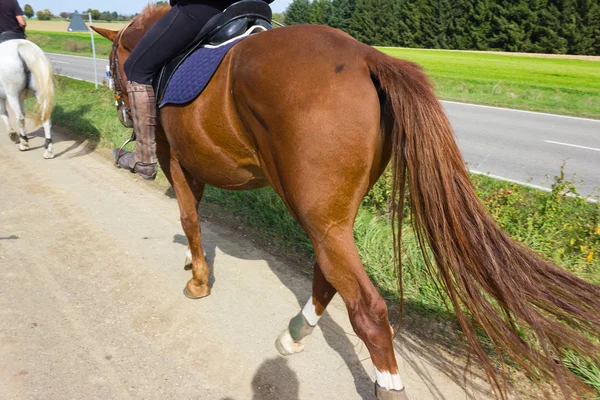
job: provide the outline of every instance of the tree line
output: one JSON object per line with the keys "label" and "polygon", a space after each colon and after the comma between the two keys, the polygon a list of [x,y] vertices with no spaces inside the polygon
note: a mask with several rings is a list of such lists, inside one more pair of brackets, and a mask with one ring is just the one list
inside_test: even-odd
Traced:
{"label": "tree line", "polygon": [[[123,15],[116,12],[104,11],[102,12],[96,9],[89,8],[85,13],[90,13],[92,17],[92,20],[113,21],[127,21],[131,19],[132,15]],[[49,9],[41,10],[35,12],[31,5],[25,4],[23,8],[23,13],[27,18],[31,18],[35,15],[38,20],[50,20],[57,17]],[[71,12],[60,12],[58,16],[63,19],[70,19],[73,13]],[[75,13],[79,13],[76,10]]]}
{"label": "tree line", "polygon": [[600,0],[312,0],[293,0],[284,14],[284,24],[318,24],[331,26],[343,30],[359,40],[370,45],[427,48],[547,53],[600,55]]}

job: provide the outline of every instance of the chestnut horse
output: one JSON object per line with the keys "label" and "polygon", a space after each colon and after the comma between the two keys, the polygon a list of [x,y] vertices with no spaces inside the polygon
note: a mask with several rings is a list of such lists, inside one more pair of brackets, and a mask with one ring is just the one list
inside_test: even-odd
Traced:
{"label": "chestnut horse", "polygon": [[[378,398],[401,399],[407,398],[397,368],[386,304],[365,273],[353,236],[353,226],[361,201],[391,161],[393,172],[393,216],[399,227],[402,222],[402,209],[407,186],[417,236],[429,267],[436,272],[442,288],[446,291],[469,344],[482,363],[498,398],[506,398],[505,374],[498,374],[477,339],[477,328],[486,333],[498,355],[507,355],[534,377],[555,379],[566,398],[585,388],[560,362],[566,351],[575,350],[600,362],[600,350],[588,337],[600,337],[600,288],[573,276],[514,241],[499,228],[478,200],[446,116],[421,68],[412,63],[392,58],[340,31],[322,26],[293,26],[260,33],[243,40],[228,53],[205,90],[196,100],[182,106],[164,106],[160,111],[161,128],[157,134],[159,163],[174,189],[192,256],[192,277],[183,291],[189,298],[200,298],[210,294],[208,265],[204,257],[197,209],[206,184],[235,191],[272,186],[312,241],[317,261],[314,270],[312,298],[277,340],[277,348],[285,355],[303,350],[303,339],[310,333],[336,292],[343,297],[353,329],[367,346],[376,370],[376,389]],[[149,7],[121,32],[94,29],[113,42],[119,59],[117,86],[126,80],[122,65],[138,41],[167,8]],[[397,265],[400,261],[399,228],[394,249]]]}

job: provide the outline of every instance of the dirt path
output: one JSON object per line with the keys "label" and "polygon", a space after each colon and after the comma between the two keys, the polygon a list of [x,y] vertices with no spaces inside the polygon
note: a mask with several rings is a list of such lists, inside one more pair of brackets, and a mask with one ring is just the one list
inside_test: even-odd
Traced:
{"label": "dirt path", "polygon": [[[307,344],[306,352],[287,358],[280,356],[273,345],[276,337],[309,296],[310,281],[273,256],[256,248],[238,232],[206,222],[202,226],[209,263],[214,267],[213,295],[197,302],[186,299],[181,292],[191,273],[183,270],[185,245],[175,200],[119,169],[96,153],[86,154],[85,145],[55,136],[55,160],[43,160],[41,132],[32,133],[31,150],[21,154],[9,140],[5,128],[0,125],[0,399],[230,399],[371,399],[373,368],[363,344],[353,335],[342,301],[337,297]],[[462,391],[462,369],[448,353],[406,334],[397,343],[401,374],[412,400],[488,398],[479,379],[470,391],[474,398]]]}

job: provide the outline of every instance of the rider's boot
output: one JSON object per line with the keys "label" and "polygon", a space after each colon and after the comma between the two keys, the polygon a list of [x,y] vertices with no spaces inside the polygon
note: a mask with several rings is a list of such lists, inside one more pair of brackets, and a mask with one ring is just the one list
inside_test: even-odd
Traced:
{"label": "rider's boot", "polygon": [[112,152],[118,166],[127,169],[140,175],[143,179],[150,180],[155,179],[157,171],[157,163],[155,134],[157,122],[157,111],[153,87],[149,85],[143,85],[133,82],[128,82],[127,87],[127,91],[129,98],[136,140],[136,149],[134,153],[116,149]]}

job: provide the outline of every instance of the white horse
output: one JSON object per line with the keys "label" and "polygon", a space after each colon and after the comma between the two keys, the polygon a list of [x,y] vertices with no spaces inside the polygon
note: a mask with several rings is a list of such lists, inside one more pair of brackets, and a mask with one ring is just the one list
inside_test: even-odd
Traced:
{"label": "white horse", "polygon": [[51,131],[51,122],[50,118],[54,105],[54,89],[52,65],[40,48],[31,41],[16,39],[0,43],[0,118],[7,126],[11,139],[17,142],[16,132],[11,128],[7,111],[7,100],[17,119],[19,139],[19,150],[24,151],[29,149],[28,139],[25,133],[25,123],[24,100],[35,95],[38,102],[35,123],[43,125],[45,136],[45,148],[44,159],[54,158]]}

